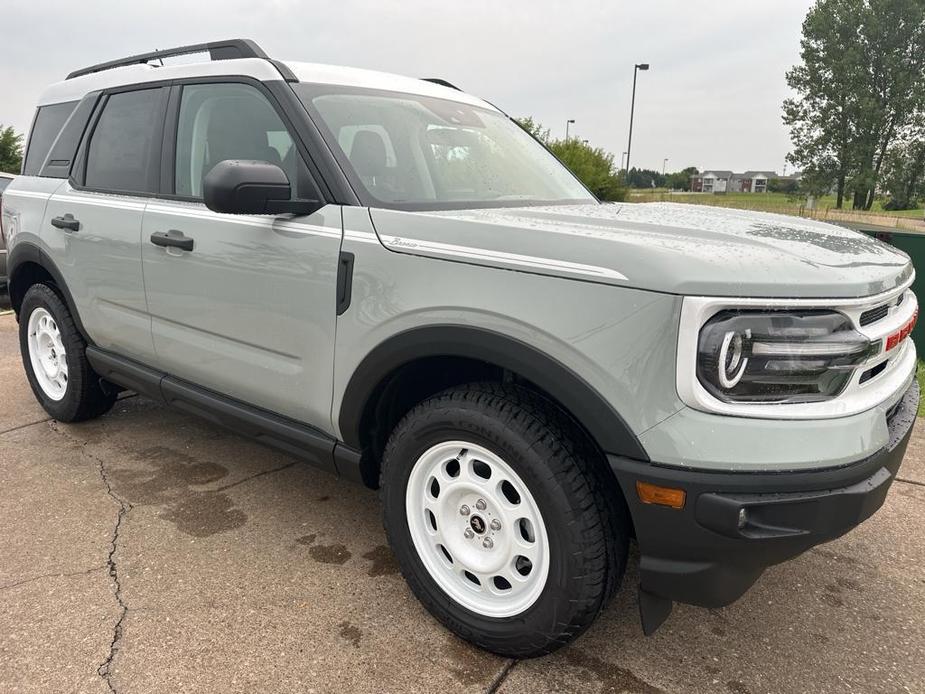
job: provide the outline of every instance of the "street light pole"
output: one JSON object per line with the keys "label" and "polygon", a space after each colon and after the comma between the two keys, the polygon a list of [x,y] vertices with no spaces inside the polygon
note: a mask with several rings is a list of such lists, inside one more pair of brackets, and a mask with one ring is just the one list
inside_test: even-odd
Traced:
{"label": "street light pole", "polygon": [[575,123],[575,119],[568,119],[566,123],[566,143],[569,139],[569,125]]}
{"label": "street light pole", "polygon": [[639,70],[645,71],[649,70],[649,63],[634,64],[634,72],[631,105],[631,111],[629,127],[629,132],[625,170],[628,178],[629,172],[633,125],[636,87],[637,74]]}

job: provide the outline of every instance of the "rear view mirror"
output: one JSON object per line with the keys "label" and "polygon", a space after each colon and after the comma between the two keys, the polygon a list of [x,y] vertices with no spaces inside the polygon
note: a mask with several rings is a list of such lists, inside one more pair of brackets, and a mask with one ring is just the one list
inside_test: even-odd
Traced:
{"label": "rear view mirror", "polygon": [[320,201],[291,200],[291,185],[286,174],[279,166],[262,161],[240,160],[224,160],[215,165],[203,180],[203,196],[206,206],[212,211],[230,214],[253,214],[258,215],[290,213],[303,215],[312,213],[324,206]]}

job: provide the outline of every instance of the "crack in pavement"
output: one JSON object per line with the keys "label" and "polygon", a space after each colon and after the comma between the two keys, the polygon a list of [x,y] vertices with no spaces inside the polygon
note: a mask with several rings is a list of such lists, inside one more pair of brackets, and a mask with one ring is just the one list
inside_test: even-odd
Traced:
{"label": "crack in pavement", "polygon": [[132,508],[131,504],[114,493],[101,458],[88,454],[90,458],[95,458],[99,465],[99,473],[106,487],[108,495],[120,505],[110,544],[110,549],[107,559],[108,571],[114,585],[114,595],[121,609],[119,617],[113,629],[113,635],[107,657],[96,670],[106,682],[111,692],[117,692],[111,680],[113,662],[121,645],[121,641],[123,633],[123,624],[129,609],[122,597],[122,588],[115,559],[121,527],[126,515]]}
{"label": "crack in pavement", "polygon": [[[114,586],[113,593],[120,609],[120,614],[114,626],[107,657],[97,668],[97,673],[103,678],[111,692],[116,693],[112,680],[113,663],[122,645],[124,623],[130,609],[123,598],[122,587],[116,558],[122,526],[128,513],[132,510],[133,506],[130,502],[116,494],[110,481],[103,458],[86,450],[87,442],[81,441],[59,427],[57,421],[51,420],[50,429],[78,446],[81,454],[94,461],[97,465],[100,478],[105,486],[107,494],[118,504],[119,508],[110,541],[110,545],[106,565],[97,569],[106,568]],[[259,477],[281,471],[296,466],[301,461],[295,460],[289,463],[272,469],[259,472],[232,483],[220,487],[215,491],[224,491]]]}
{"label": "crack in pavement", "polygon": [[[26,428],[40,424],[54,421],[52,417],[48,417],[46,418],[18,425],[5,430],[0,431],[0,436]],[[126,395],[122,395],[117,398],[117,403],[132,398],[138,397],[138,393],[131,393]],[[80,443],[63,432],[57,431],[66,436],[71,440]]]}
{"label": "crack in pavement", "polygon": [[97,463],[99,474],[108,495],[120,506],[110,541],[110,547],[107,557],[106,567],[114,585],[113,594],[121,610],[114,627],[107,657],[97,668],[97,673],[103,678],[111,692],[115,694],[116,690],[112,682],[112,665],[121,645],[124,621],[127,616],[129,609],[122,596],[122,587],[115,558],[121,529],[126,516],[133,508],[132,504],[115,493],[110,481],[102,458],[86,450],[86,442],[80,441],[58,427],[54,420],[49,428],[79,446],[79,452]]}
{"label": "crack in pavement", "polygon": [[925,487],[925,482],[913,480],[906,478],[896,477],[895,480],[899,482],[903,482],[903,483]]}
{"label": "crack in pavement", "polygon": [[281,471],[292,467],[298,464],[300,461],[296,460],[292,462],[272,469],[262,471],[237,481],[219,487],[214,490],[216,492],[222,492],[259,477]]}
{"label": "crack in pavement", "polygon": [[510,659],[503,667],[485,691],[485,694],[496,694],[512,670],[520,661],[515,659]]}
{"label": "crack in pavement", "polygon": [[0,436],[16,431],[43,423],[52,421],[52,417],[43,419],[15,426],[5,430],[0,431]]}
{"label": "crack in pavement", "polygon": [[107,568],[105,565],[72,572],[60,572],[48,573],[9,583],[0,585],[0,591],[3,591],[46,578],[59,577],[72,577],[90,574]]}

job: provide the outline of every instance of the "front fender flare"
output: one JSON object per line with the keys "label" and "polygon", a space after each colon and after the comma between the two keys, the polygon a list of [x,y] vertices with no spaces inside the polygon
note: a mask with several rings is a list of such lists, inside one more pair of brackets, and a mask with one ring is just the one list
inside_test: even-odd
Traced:
{"label": "front fender flare", "polygon": [[371,397],[380,383],[401,366],[421,358],[442,356],[478,359],[515,373],[530,381],[558,401],[586,429],[603,451],[647,462],[648,457],[637,437],[617,411],[591,386],[568,367],[526,343],[500,333],[473,327],[453,325],[436,325],[413,329],[397,334],[375,347],[359,364],[348,382],[340,408],[338,422],[345,443],[357,449],[361,448],[360,430],[362,418]]}

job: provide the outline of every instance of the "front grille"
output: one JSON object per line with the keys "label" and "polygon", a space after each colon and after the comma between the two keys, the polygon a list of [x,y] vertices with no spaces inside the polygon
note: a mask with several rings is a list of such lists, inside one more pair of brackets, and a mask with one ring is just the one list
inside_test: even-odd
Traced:
{"label": "front grille", "polygon": [[889,304],[884,304],[882,305],[868,310],[862,313],[859,319],[859,322],[862,327],[871,324],[880,320],[887,316],[889,309]]}
{"label": "front grille", "polygon": [[887,368],[888,361],[884,361],[868,370],[862,374],[859,380],[859,384],[863,384],[883,372]]}

